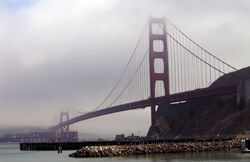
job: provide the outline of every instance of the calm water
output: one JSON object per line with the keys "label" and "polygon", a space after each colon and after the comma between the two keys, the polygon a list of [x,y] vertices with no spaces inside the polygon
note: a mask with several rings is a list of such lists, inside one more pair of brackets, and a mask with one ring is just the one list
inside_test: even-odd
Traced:
{"label": "calm water", "polygon": [[232,162],[230,161],[237,162],[250,162],[250,154],[242,154],[238,151],[226,152],[221,152],[199,153],[191,153],[171,154],[161,154],[141,156],[120,157],[106,158],[96,158],[80,159],[68,158],[68,154],[74,151],[63,151],[63,153],[58,155],[56,151],[49,151],[41,152],[37,151],[31,152],[23,152],[19,151],[18,145],[14,144],[0,144],[0,162],[88,162],[86,161],[95,162],[115,162],[122,161],[137,162],[141,161],[146,162],[171,162],[194,161],[203,161],[218,162],[225,161]]}

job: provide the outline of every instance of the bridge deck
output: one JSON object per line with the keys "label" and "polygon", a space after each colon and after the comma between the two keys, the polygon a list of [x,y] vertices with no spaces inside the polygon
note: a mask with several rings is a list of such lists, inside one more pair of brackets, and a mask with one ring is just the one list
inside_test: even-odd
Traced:
{"label": "bridge deck", "polygon": [[168,96],[160,97],[159,97],[152,99],[143,100],[126,104],[111,107],[91,112],[79,116],[59,124],[51,128],[53,130],[61,128],[68,125],[74,124],[74,123],[96,117],[119,112],[131,110],[148,107],[154,104],[169,103],[181,101],[185,101],[204,97],[220,96],[221,95],[235,94],[237,91],[237,85],[235,84],[229,84],[231,85],[217,86],[213,86],[206,88],[189,91],[183,93],[173,94]]}

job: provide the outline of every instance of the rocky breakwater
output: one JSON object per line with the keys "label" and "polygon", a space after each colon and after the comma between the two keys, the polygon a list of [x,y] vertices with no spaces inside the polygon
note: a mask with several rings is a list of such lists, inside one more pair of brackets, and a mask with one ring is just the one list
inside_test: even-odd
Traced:
{"label": "rocky breakwater", "polygon": [[87,146],[69,155],[71,157],[78,158],[99,157],[125,156],[130,155],[142,154],[163,153],[171,153],[192,152],[197,152],[218,151],[222,151],[236,149],[240,147],[240,141],[238,140],[230,140],[232,141],[212,142],[208,142],[190,143],[186,143],[164,144],[157,144],[135,145],[128,145],[106,146]]}

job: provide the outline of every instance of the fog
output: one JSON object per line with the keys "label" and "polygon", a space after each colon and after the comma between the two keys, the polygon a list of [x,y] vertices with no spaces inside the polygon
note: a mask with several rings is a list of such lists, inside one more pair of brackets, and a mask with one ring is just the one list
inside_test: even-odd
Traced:
{"label": "fog", "polygon": [[[23,126],[38,126],[47,127],[58,123],[60,111],[69,111],[71,116],[81,115],[77,111],[89,111],[101,102],[112,88],[126,64],[138,40],[142,30],[149,16],[158,17],[166,17],[176,24],[181,30],[206,49],[218,57],[237,68],[241,68],[249,65],[250,53],[250,1],[246,0],[231,1],[225,0],[192,0],[186,1],[178,0],[78,0],[0,0],[0,127]],[[83,132],[98,134],[113,134],[123,133],[128,134],[132,133],[146,135],[150,124],[150,114],[149,109],[144,109],[113,114],[92,119],[74,124],[70,128]]]}

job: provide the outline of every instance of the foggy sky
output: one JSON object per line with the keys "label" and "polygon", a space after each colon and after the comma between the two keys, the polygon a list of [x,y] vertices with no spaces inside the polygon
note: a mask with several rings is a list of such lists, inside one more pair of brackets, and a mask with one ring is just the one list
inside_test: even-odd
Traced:
{"label": "foggy sky", "polygon": [[[207,1],[201,0],[86,0],[3,0],[0,3],[0,127],[29,125],[46,127],[56,124],[59,120],[59,112],[68,110],[71,116],[80,115],[76,111],[88,111],[97,105],[107,94],[115,83],[127,62],[134,48],[144,26],[149,16],[165,16],[177,25],[181,30],[206,49],[220,58],[237,68],[241,68],[249,65],[250,53],[250,0],[213,0]],[[119,113],[88,120],[72,125],[73,129],[83,132],[99,134],[136,133],[140,131],[141,135],[145,135],[150,125],[150,114],[149,109]]]}

